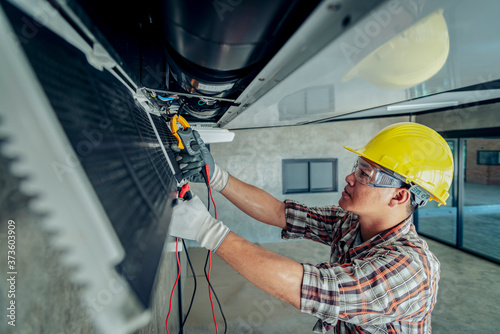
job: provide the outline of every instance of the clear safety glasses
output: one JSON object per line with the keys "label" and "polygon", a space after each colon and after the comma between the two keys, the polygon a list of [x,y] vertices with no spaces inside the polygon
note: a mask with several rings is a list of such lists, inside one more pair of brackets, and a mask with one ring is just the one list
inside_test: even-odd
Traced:
{"label": "clear safety glasses", "polygon": [[353,172],[355,176],[356,181],[362,184],[374,187],[395,188],[403,187],[406,183],[385,171],[376,167],[372,165],[367,161],[361,157],[359,157],[353,168]]}

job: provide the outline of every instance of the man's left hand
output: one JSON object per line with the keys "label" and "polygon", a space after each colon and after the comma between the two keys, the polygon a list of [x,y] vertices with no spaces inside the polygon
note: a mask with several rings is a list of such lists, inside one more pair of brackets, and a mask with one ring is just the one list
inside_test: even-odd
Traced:
{"label": "man's left hand", "polygon": [[198,196],[194,196],[191,200],[184,201],[178,198],[178,204],[174,206],[170,227],[170,235],[184,239],[195,240],[199,242],[201,246],[215,252],[229,232],[229,228],[222,223],[211,216],[207,209]]}

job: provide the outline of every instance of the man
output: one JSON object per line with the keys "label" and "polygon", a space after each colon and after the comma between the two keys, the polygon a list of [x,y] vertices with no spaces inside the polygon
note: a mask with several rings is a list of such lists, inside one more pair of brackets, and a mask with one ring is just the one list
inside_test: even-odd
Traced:
{"label": "man", "polygon": [[[294,201],[281,202],[262,190],[238,180],[213,163],[205,148],[203,155],[212,165],[210,176],[212,188],[218,191],[249,216],[264,223],[280,227],[283,239],[306,238],[332,245],[330,262],[315,265],[299,263],[253,244],[228,229],[223,223],[212,218],[198,197],[184,202],[175,207],[170,232],[173,236],[197,240],[204,247],[213,251],[257,287],[307,313],[319,318],[314,330],[324,333],[333,328],[336,333],[431,333],[431,312],[435,304],[439,277],[439,262],[429,250],[426,243],[419,238],[411,221],[412,211],[432,200],[445,205],[453,174],[452,152],[442,137],[430,128],[414,123],[398,123],[385,128],[365,146],[357,150],[345,147],[359,156],[351,174],[346,176],[346,185],[338,205],[310,208]],[[202,162],[181,154],[180,162],[188,177],[198,172]]]}

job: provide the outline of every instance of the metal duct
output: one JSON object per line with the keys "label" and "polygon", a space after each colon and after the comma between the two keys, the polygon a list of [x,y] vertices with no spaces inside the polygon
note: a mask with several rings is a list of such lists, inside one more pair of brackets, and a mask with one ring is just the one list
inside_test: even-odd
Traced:
{"label": "metal duct", "polygon": [[235,0],[215,1],[193,0],[170,0],[165,2],[162,9],[164,33],[169,57],[169,66],[174,77],[181,87],[188,92],[220,97],[227,96],[238,89],[239,81],[245,78],[264,60],[268,60],[284,43],[293,33],[317,4],[318,1],[281,1],[258,0],[251,1]]}

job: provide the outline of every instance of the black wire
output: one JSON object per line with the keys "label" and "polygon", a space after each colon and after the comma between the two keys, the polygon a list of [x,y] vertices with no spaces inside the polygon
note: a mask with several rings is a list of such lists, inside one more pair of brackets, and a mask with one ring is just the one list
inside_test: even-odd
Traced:
{"label": "black wire", "polygon": [[207,266],[210,254],[210,251],[208,251],[204,267],[204,273],[208,284],[215,297],[220,310],[222,316],[224,321],[224,334],[226,334],[227,330],[227,322],[223,311],[217,295],[215,291],[208,278],[207,270]]}
{"label": "black wire", "polygon": [[202,168],[201,173],[205,180],[205,183],[207,187],[208,198],[207,205],[207,210],[210,211],[211,196],[210,195],[210,188],[208,176],[207,174],[204,166],[202,166]]}
{"label": "black wire", "polygon": [[184,239],[182,239],[182,243],[185,250],[186,256],[193,275],[194,285],[194,287],[189,307],[182,323],[178,334],[182,333],[183,329],[191,310],[195,296],[197,288],[197,282],[196,277],[188,252]]}
{"label": "black wire", "polygon": [[[210,202],[211,204],[210,190],[206,191],[208,192],[208,200],[207,209],[210,213]],[[208,185],[207,186],[208,188]]]}
{"label": "black wire", "polygon": [[[227,322],[221,305],[217,295],[215,291],[208,278],[207,269],[207,265],[209,258],[210,255],[210,251],[208,251],[207,254],[204,267],[204,273],[208,284],[216,299],[220,311],[224,321],[224,334],[227,332]],[[211,199],[210,192],[209,176],[206,171],[205,168],[202,168],[202,174],[204,177],[206,182],[208,195],[208,209],[209,211]]]}

